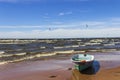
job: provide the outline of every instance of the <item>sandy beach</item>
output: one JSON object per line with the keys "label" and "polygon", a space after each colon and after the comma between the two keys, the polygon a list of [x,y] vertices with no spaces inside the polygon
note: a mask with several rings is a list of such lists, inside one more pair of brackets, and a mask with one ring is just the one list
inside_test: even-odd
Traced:
{"label": "sandy beach", "polygon": [[70,59],[72,55],[67,56],[67,58],[52,58],[44,60],[34,60],[21,62],[17,63],[13,63],[2,65],[0,65],[0,80],[119,80],[120,78],[120,61],[119,56],[120,58],[120,52],[118,51],[119,52],[103,53],[94,53],[95,59],[93,66],[84,71],[80,72],[78,70],[74,69],[74,63],[71,62]]}

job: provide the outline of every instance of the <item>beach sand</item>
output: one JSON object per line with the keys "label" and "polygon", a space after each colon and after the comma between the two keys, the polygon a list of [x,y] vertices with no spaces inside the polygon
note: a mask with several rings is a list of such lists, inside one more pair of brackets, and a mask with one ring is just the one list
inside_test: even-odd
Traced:
{"label": "beach sand", "polygon": [[117,68],[109,69],[100,70],[98,73],[94,74],[89,75],[91,74],[83,74],[81,73],[77,70],[73,70],[72,73],[73,73],[72,78],[71,80],[120,80],[120,67]]}
{"label": "beach sand", "polygon": [[[27,61],[17,63],[13,63],[2,65],[0,65],[0,80],[120,80],[120,62],[119,58],[120,54],[119,54],[120,52],[114,52],[110,54],[106,53],[104,54],[102,53],[94,54],[97,59],[95,61],[93,65],[93,67],[91,67],[84,71],[80,72],[78,70],[74,69],[74,62],[73,64],[70,60],[71,55],[70,57],[69,55],[67,59],[51,59],[45,60]],[[101,56],[107,55],[105,54],[110,55],[110,56],[104,57],[102,58],[98,56],[102,55]],[[112,60],[113,59],[116,55],[116,58]],[[111,57],[112,54],[114,56],[112,57]],[[118,60],[117,58],[118,56]],[[116,54],[113,54],[114,53]]]}

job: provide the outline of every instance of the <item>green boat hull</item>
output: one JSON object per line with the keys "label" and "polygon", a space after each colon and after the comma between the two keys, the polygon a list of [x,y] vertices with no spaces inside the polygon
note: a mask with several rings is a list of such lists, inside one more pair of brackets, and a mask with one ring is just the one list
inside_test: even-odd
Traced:
{"label": "green boat hull", "polygon": [[80,71],[84,70],[92,66],[92,63],[88,63],[90,64],[85,65],[87,64],[83,65],[74,64],[76,65],[74,65],[75,69],[79,70]]}
{"label": "green boat hull", "polygon": [[75,64],[75,69],[79,70],[80,71],[84,70],[91,66],[92,66],[94,60],[94,56],[93,55],[85,54],[87,55],[81,54],[77,54],[73,56],[72,59],[72,60]]}

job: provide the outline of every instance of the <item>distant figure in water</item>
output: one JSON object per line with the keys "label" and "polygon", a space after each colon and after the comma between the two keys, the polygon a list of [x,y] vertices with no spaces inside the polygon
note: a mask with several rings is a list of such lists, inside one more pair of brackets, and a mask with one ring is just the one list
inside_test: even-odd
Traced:
{"label": "distant figure in water", "polygon": [[88,54],[84,54],[85,58],[87,55]]}
{"label": "distant figure in water", "polygon": [[88,28],[88,25],[86,23],[86,28]]}
{"label": "distant figure in water", "polygon": [[49,31],[51,31],[51,28],[49,28]]}

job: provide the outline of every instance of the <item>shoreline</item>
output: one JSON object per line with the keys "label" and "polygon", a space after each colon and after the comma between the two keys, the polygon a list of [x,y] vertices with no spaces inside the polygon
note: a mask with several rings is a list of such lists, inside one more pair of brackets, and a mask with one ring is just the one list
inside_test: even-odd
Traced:
{"label": "shoreline", "polygon": [[[39,79],[44,80],[76,80],[74,74],[80,77],[76,78],[79,80],[83,79],[86,80],[118,80],[120,79],[120,60],[116,57],[117,63],[116,61],[110,62],[112,61],[101,60],[101,57],[98,56],[103,55],[108,55],[110,56],[105,58],[108,59],[111,57],[111,54],[115,54],[116,55],[112,57],[118,56],[120,56],[119,52],[113,52],[109,54],[105,53],[94,53],[93,55],[97,58],[96,61],[98,61],[98,64],[94,64],[94,66],[98,68],[99,65],[99,67],[98,71],[95,72],[97,73],[89,73],[91,74],[85,73],[80,73],[80,72],[75,70],[74,67],[74,63],[71,62],[70,59],[72,55],[67,55],[67,56],[63,54],[64,55],[59,55],[58,57],[54,56],[57,58],[50,57],[52,58],[41,60],[35,60],[25,61],[17,63],[13,63],[2,65],[0,65],[0,80],[9,80],[7,79],[14,80],[41,80]],[[91,52],[90,54],[92,54]],[[89,70],[88,72],[90,72]]]}
{"label": "shoreline", "polygon": [[[1,60],[0,65],[2,65],[10,63],[19,62],[27,60],[30,60],[36,58],[46,57],[55,56],[63,54],[63,55],[70,54],[70,55],[73,54],[81,53],[85,53],[85,50],[81,51],[67,50],[65,51],[57,51],[45,53],[39,53],[32,55],[33,54],[29,55],[25,54],[27,53],[14,54],[8,55],[4,55],[2,56],[4,57],[0,56],[1,58],[8,57],[13,57],[13,59],[13,60],[8,60],[10,59],[3,61],[2,62]],[[97,50],[99,51],[95,50],[93,50],[86,52],[89,53],[93,53],[91,52],[96,53],[101,53],[99,52],[103,53],[106,53],[111,52],[109,53],[115,52],[119,52],[119,50],[115,51],[112,49],[107,50],[109,49],[106,50],[104,49],[102,50]],[[22,58],[17,58],[16,57],[20,57]],[[24,56],[22,57],[20,56]],[[15,60],[14,58],[15,58],[16,58]],[[23,55],[21,55],[21,54],[22,54]]]}

